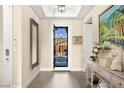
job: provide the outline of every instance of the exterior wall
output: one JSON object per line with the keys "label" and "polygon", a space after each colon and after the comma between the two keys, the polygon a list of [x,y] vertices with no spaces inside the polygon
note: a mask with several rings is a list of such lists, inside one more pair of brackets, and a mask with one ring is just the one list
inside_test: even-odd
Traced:
{"label": "exterior wall", "polygon": [[67,39],[65,38],[66,39],[60,38],[58,38],[58,40],[57,38],[55,42],[54,45],[55,43],[54,48],[57,56],[58,55],[64,55],[64,50],[67,49],[68,45],[67,47]]}

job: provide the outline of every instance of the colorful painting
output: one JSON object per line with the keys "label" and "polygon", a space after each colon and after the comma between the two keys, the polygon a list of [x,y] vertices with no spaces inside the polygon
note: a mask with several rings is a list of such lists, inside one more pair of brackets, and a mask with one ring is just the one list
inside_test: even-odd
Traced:
{"label": "colorful painting", "polygon": [[115,5],[113,6],[112,6],[103,13],[100,15],[99,20],[100,20],[99,22],[100,32],[99,43],[102,44],[105,42],[111,42],[109,43],[124,45],[124,5]]}

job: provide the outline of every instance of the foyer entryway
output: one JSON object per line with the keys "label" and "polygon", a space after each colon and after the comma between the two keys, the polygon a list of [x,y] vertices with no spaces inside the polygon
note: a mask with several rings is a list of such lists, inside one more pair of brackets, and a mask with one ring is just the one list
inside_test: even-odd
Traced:
{"label": "foyer entryway", "polygon": [[54,63],[53,67],[54,66],[53,68],[60,67],[68,67],[68,27],[56,26],[55,25],[53,30],[54,36],[54,60],[53,65]]}

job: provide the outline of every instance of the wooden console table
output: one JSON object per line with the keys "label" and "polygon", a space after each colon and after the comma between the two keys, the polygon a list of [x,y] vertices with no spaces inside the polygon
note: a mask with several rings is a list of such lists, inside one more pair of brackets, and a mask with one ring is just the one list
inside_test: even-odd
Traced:
{"label": "wooden console table", "polygon": [[[96,75],[98,78],[104,80],[107,84],[108,82],[109,87],[114,88],[124,88],[124,73],[122,72],[117,71],[113,71],[107,68],[101,66],[97,63],[93,62],[94,61],[89,60],[87,66],[87,68],[91,68],[90,69],[91,74],[90,72],[91,76],[90,74],[91,78],[90,84],[92,88],[93,86],[93,75]],[[88,71],[87,73],[87,78],[88,76]]]}

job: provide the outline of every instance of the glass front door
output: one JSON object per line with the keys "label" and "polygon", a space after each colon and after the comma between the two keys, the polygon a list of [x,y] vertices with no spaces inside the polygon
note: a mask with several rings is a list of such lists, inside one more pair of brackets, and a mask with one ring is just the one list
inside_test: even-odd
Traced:
{"label": "glass front door", "polygon": [[68,27],[54,26],[54,32],[53,30],[54,34],[54,68],[57,67],[68,67]]}

